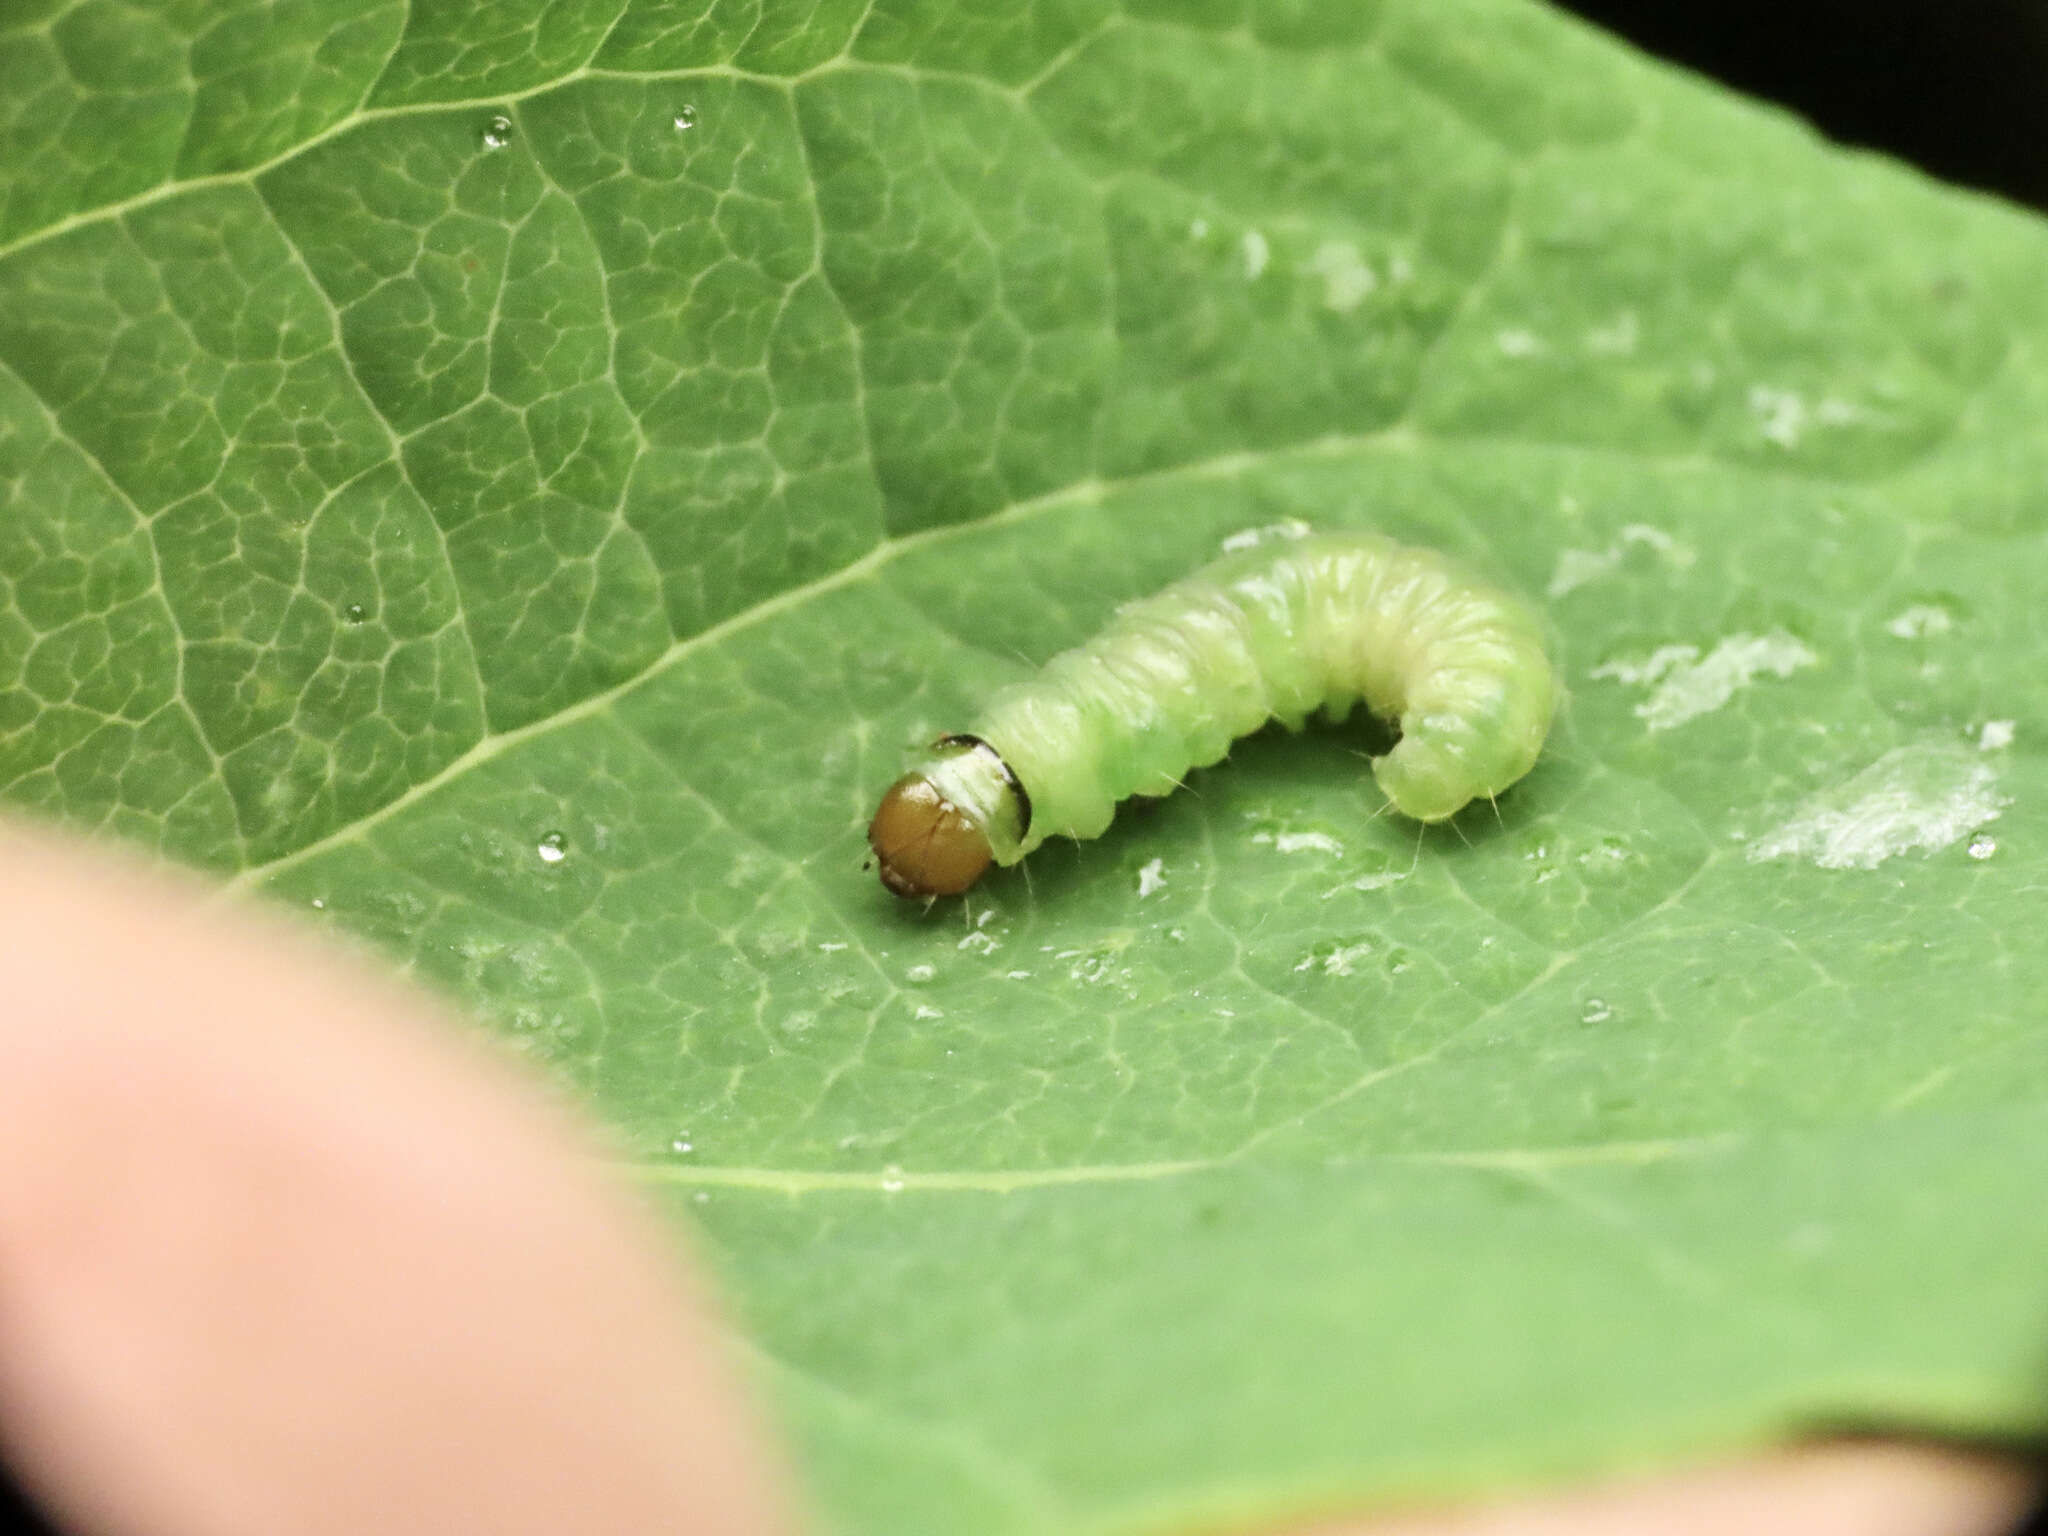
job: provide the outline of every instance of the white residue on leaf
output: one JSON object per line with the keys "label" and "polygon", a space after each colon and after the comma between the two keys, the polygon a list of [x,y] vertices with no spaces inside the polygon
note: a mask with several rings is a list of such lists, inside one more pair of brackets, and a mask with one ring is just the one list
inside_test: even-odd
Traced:
{"label": "white residue on leaf", "polygon": [[2015,738],[2016,722],[2010,719],[1988,720],[1980,729],[1977,745],[1980,751],[1995,751],[2009,747]]}
{"label": "white residue on leaf", "polygon": [[1534,356],[1545,350],[1544,342],[1531,331],[1521,328],[1506,328],[1497,332],[1494,339],[1496,347],[1503,356],[1514,358],[1525,358]]}
{"label": "white residue on leaf", "polygon": [[1378,286],[1377,274],[1364,261],[1358,247],[1350,242],[1331,240],[1320,245],[1309,262],[1309,269],[1324,280],[1324,306],[1340,314],[1348,314],[1357,308]]}
{"label": "white residue on leaf", "polygon": [[1270,260],[1270,246],[1264,234],[1256,229],[1247,229],[1242,236],[1240,246],[1247,281],[1256,281],[1266,269]]}
{"label": "white residue on leaf", "polygon": [[997,914],[994,907],[985,909],[974,917],[972,930],[956,944],[956,949],[987,955],[996,952],[1001,946],[1000,941],[986,930]]}
{"label": "white residue on leaf", "polygon": [[1673,569],[1685,569],[1693,563],[1695,555],[1692,549],[1680,543],[1661,529],[1645,524],[1629,524],[1623,526],[1605,549],[1595,551],[1568,549],[1561,552],[1547,589],[1547,596],[1557,598],[1619,569],[1632,548],[1644,548],[1653,552],[1664,564]]}
{"label": "white residue on leaf", "polygon": [[1592,328],[1584,334],[1584,348],[1589,354],[1611,356],[1624,356],[1634,354],[1639,340],[1639,323],[1634,309],[1624,309],[1607,325]]}
{"label": "white residue on leaf", "polygon": [[1141,867],[1138,872],[1138,896],[1142,899],[1151,895],[1162,889],[1166,883],[1163,858],[1154,858]]}
{"label": "white residue on leaf", "polygon": [[1281,521],[1242,530],[1227,536],[1220,543],[1224,552],[1236,552],[1256,547],[1264,543],[1280,540],[1297,540],[1308,536],[1313,530],[1311,525],[1299,519],[1290,518]]}
{"label": "white residue on leaf", "polygon": [[1605,551],[1589,551],[1569,548],[1560,552],[1547,591],[1548,597],[1557,598],[1566,595],[1577,588],[1611,573],[1620,564],[1621,550],[1611,547]]}
{"label": "white residue on leaf", "polygon": [[1806,404],[1802,397],[1790,390],[1760,384],[1751,386],[1748,395],[1748,405],[1757,422],[1759,432],[1767,440],[1788,451],[1797,447],[1804,434],[1808,413]]}
{"label": "white residue on leaf", "polygon": [[1999,792],[1995,767],[1961,746],[1925,743],[1895,748],[1840,785],[1812,794],[1783,824],[1751,841],[1746,849],[1749,860],[1804,859],[1828,869],[1871,869],[1899,854],[1917,850],[1930,852],[1948,847],[1999,816],[2011,798]]}
{"label": "white residue on leaf", "polygon": [[1796,391],[1767,384],[1754,384],[1748,391],[1747,402],[1761,436],[1787,452],[1797,448],[1811,424],[1834,429],[1860,424],[1879,427],[1891,425],[1892,417],[1838,396],[1826,396],[1812,406]]}
{"label": "white residue on leaf", "polygon": [[1313,953],[1305,957],[1294,966],[1294,971],[1301,972],[1319,969],[1326,975],[1340,977],[1352,975],[1356,963],[1372,954],[1374,946],[1369,942],[1360,942],[1355,944],[1339,946],[1324,954]]}
{"label": "white residue on leaf", "polygon": [[1388,888],[1409,877],[1410,870],[1396,870],[1370,873],[1332,887],[1322,893],[1321,899],[1326,900],[1346,892],[1368,893]]}
{"label": "white residue on leaf", "polygon": [[1344,854],[1344,846],[1335,838],[1323,832],[1282,832],[1262,831],[1253,834],[1250,840],[1255,844],[1271,846],[1281,853],[1317,852],[1337,856]]}
{"label": "white residue on leaf", "polygon": [[1736,634],[1725,638],[1703,658],[1696,646],[1684,645],[1662,646],[1641,662],[1615,660],[1595,669],[1590,675],[1654,689],[1648,699],[1634,710],[1652,731],[1669,729],[1720,708],[1759,676],[1789,677],[1793,671],[1816,664],[1819,658],[1799,640],[1781,630],[1764,635]]}
{"label": "white residue on leaf", "polygon": [[1952,615],[1944,608],[1930,604],[1913,604],[1885,624],[1888,632],[1897,638],[1913,640],[1932,638],[1949,632],[1954,626]]}

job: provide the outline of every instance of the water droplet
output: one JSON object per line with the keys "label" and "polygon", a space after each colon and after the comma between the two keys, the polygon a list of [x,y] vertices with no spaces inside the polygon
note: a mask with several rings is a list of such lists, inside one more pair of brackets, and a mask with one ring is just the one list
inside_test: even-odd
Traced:
{"label": "water droplet", "polygon": [[693,1201],[697,1204],[708,1204],[710,1199],[709,1192],[699,1191],[693,1194]]}
{"label": "water droplet", "polygon": [[1991,858],[1997,851],[1998,845],[1995,838],[1987,834],[1980,834],[1969,843],[1967,851],[1971,858],[1982,861]]}
{"label": "water droplet", "polygon": [[567,839],[565,835],[558,831],[551,831],[541,838],[536,849],[537,855],[544,863],[553,864],[561,862],[566,856]]}
{"label": "water droplet", "polygon": [[935,967],[929,964],[919,964],[909,967],[905,973],[905,980],[914,984],[928,983],[933,980],[936,974]]}
{"label": "water droplet", "polygon": [[1589,1025],[1606,1022],[1614,1016],[1614,1009],[1604,1000],[1596,997],[1588,999],[1584,1005],[1580,1016],[1581,1022]]}
{"label": "water droplet", "polygon": [[671,1144],[671,1151],[678,1154],[688,1154],[693,1150],[692,1143],[686,1136],[675,1138]]}
{"label": "water droplet", "polygon": [[481,134],[481,142],[484,148],[491,150],[501,149],[510,142],[513,126],[509,117],[499,114],[489,119]]}
{"label": "water droplet", "polygon": [[679,132],[688,131],[697,124],[697,109],[691,104],[684,104],[677,109],[672,119],[673,128]]}
{"label": "water droplet", "polygon": [[891,1194],[901,1192],[905,1186],[904,1172],[898,1165],[890,1164],[882,1170],[880,1186],[883,1191]]}
{"label": "water droplet", "polygon": [[325,898],[313,898],[310,903],[311,907],[316,910],[324,910],[326,906]]}
{"label": "water droplet", "polygon": [[352,625],[359,625],[365,622],[367,617],[367,612],[364,605],[360,603],[350,603],[342,611],[342,617],[345,623]]}

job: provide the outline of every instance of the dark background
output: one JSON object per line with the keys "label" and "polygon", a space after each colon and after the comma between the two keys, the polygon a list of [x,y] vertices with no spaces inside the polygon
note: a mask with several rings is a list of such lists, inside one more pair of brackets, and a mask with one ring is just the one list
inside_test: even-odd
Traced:
{"label": "dark background", "polygon": [[1557,0],[1565,8],[1655,54],[1792,109],[1833,138],[1913,161],[1934,175],[2048,210],[2048,0]]}

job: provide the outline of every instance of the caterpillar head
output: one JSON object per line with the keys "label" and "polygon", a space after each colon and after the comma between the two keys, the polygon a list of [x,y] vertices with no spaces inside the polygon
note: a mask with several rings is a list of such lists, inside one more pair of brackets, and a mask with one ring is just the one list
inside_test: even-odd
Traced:
{"label": "caterpillar head", "polygon": [[992,850],[987,837],[971,818],[921,772],[907,773],[888,788],[870,824],[868,836],[883,884],[893,893],[907,898],[960,894],[976,882],[991,862]]}
{"label": "caterpillar head", "polygon": [[998,752],[977,737],[949,736],[937,741],[926,756],[886,791],[867,831],[882,882],[892,893],[909,898],[960,894],[974,884],[993,861],[1014,862],[1029,815],[1028,797]]}

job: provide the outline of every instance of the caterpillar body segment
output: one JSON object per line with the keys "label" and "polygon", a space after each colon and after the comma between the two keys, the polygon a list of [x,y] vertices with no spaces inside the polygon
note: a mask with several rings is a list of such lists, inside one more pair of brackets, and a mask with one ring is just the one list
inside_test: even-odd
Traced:
{"label": "caterpillar body segment", "polygon": [[1476,579],[1444,555],[1370,533],[1330,533],[1231,554],[1156,594],[1127,604],[1098,636],[1053,658],[1037,675],[996,692],[968,734],[943,738],[888,791],[869,831],[885,884],[902,895],[955,894],[991,863],[1014,864],[1052,835],[1091,839],[1105,830],[1122,798],[1170,793],[1188,769],[1218,762],[1234,740],[1275,719],[1296,730],[1317,710],[1340,722],[1360,703],[1401,730],[1400,741],[1373,764],[1373,774],[1396,809],[1422,822],[1443,821],[1475,798],[1495,796],[1528,772],[1538,757],[1556,705],[1558,686],[1537,615],[1520,599]]}

